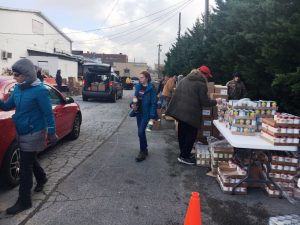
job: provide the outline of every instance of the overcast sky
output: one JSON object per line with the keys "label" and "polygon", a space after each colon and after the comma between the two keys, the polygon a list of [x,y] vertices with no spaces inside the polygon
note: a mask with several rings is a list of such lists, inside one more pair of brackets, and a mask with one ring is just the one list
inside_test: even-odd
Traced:
{"label": "overcast sky", "polygon": [[[162,43],[161,64],[172,43],[176,40],[178,28],[178,14],[181,10],[182,16],[182,29],[181,34],[185,32],[187,28],[191,28],[199,16],[200,18],[204,11],[205,0],[87,0],[0,0],[0,6],[25,9],[32,9],[41,11],[55,24],[73,40],[73,49],[101,53],[123,53],[128,55],[129,61],[146,62],[151,66],[157,62],[158,52],[157,44]],[[157,12],[161,12],[138,21],[119,26],[112,28],[87,32],[85,31],[114,26],[138,19]],[[214,6],[214,0],[210,0],[210,5]]]}

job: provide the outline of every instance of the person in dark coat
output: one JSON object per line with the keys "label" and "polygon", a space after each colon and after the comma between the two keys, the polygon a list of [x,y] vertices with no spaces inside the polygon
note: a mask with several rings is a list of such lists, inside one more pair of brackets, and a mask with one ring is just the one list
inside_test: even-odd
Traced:
{"label": "person in dark coat", "polygon": [[239,100],[247,97],[247,91],[245,86],[243,82],[242,80],[241,82],[241,75],[239,72],[235,72],[233,75],[233,80],[229,81],[226,85],[228,89],[228,94],[229,100]]}
{"label": "person in dark coat", "polygon": [[198,129],[201,127],[202,109],[204,107],[214,106],[222,101],[221,99],[215,100],[210,100],[207,94],[208,90],[207,85],[207,81],[208,77],[212,77],[211,73],[208,67],[202,65],[199,69],[195,69],[190,72],[191,73],[181,80],[178,86],[165,114],[174,118],[178,121],[178,138],[180,150],[180,155],[177,160],[182,163],[190,165],[194,165],[197,161],[191,155],[191,151],[197,136]]}
{"label": "person in dark coat", "polygon": [[151,78],[150,74],[146,71],[142,71],[139,76],[139,83],[135,87],[135,92],[134,97],[138,100],[137,104],[131,103],[131,107],[136,113],[139,140],[140,146],[140,150],[139,154],[136,158],[136,161],[139,162],[145,160],[148,155],[148,147],[146,135],[145,131],[148,123],[151,119],[154,122],[157,118],[157,103],[155,87],[151,82]]}
{"label": "person in dark coat", "polygon": [[44,80],[44,78],[40,69],[37,71],[37,77],[42,83]]}
{"label": "person in dark coat", "polygon": [[47,180],[46,174],[38,162],[36,157],[37,153],[45,149],[47,136],[51,145],[53,145],[57,142],[57,138],[54,118],[48,90],[41,81],[37,78],[33,63],[27,59],[21,59],[12,66],[12,70],[14,74],[14,78],[17,82],[14,90],[11,96],[6,102],[0,101],[0,109],[7,111],[11,110],[15,108],[15,113],[12,118],[16,127],[17,135],[17,140],[20,150],[20,176],[19,197],[15,205],[6,210],[7,214],[13,215],[23,211],[32,207],[31,196],[31,189],[33,185],[33,173],[36,179],[37,184],[34,190],[36,192],[41,192]]}
{"label": "person in dark coat", "polygon": [[60,92],[62,88],[62,81],[61,70],[57,70],[56,76],[56,80],[57,88]]}

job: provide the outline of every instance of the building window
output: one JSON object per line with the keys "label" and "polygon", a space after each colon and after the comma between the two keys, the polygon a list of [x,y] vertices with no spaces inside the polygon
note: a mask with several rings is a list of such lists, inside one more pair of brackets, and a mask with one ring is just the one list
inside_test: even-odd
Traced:
{"label": "building window", "polygon": [[44,24],[38,21],[33,19],[32,22],[32,32],[36,34],[42,34],[40,35],[44,34]]}

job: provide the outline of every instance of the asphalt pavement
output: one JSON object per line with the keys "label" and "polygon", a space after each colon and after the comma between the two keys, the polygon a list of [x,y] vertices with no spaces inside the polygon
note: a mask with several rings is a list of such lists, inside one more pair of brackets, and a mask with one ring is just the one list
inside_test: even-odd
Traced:
{"label": "asphalt pavement", "polygon": [[[215,178],[207,176],[208,169],[199,167],[182,165],[177,162],[178,146],[173,122],[163,121],[162,130],[148,133],[149,151],[149,156],[145,162],[135,163],[135,157],[138,153],[139,148],[136,123],[135,119],[126,117],[130,93],[126,97],[118,104],[108,106],[96,116],[96,111],[101,109],[101,103],[84,103],[83,109],[90,110],[85,120],[91,125],[84,129],[81,141],[89,140],[85,145],[80,147],[80,152],[86,151],[90,142],[97,141],[98,133],[102,131],[103,127],[99,128],[93,120],[106,114],[105,109],[112,113],[112,106],[116,112],[111,120],[114,126],[110,128],[102,142],[91,152],[69,173],[62,177],[35,209],[32,213],[28,214],[21,224],[38,225],[72,225],[76,224],[123,225],[178,225],[183,223],[191,192],[196,191],[200,192],[203,224],[208,225],[260,225],[267,224],[269,217],[294,213],[299,213],[299,209],[284,199],[269,198],[260,189],[250,189],[247,196],[227,195],[222,193]],[[0,219],[0,224],[14,224],[9,222],[16,218]],[[58,149],[63,152],[64,144]],[[106,118],[110,122],[110,117]]]}

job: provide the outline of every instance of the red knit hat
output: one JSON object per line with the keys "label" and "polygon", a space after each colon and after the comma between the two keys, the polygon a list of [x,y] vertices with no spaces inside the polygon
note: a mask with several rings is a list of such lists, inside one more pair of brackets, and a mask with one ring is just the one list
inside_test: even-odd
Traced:
{"label": "red knit hat", "polygon": [[199,67],[198,70],[203,73],[206,74],[211,78],[213,77],[209,68],[208,67],[203,65],[204,66]]}

